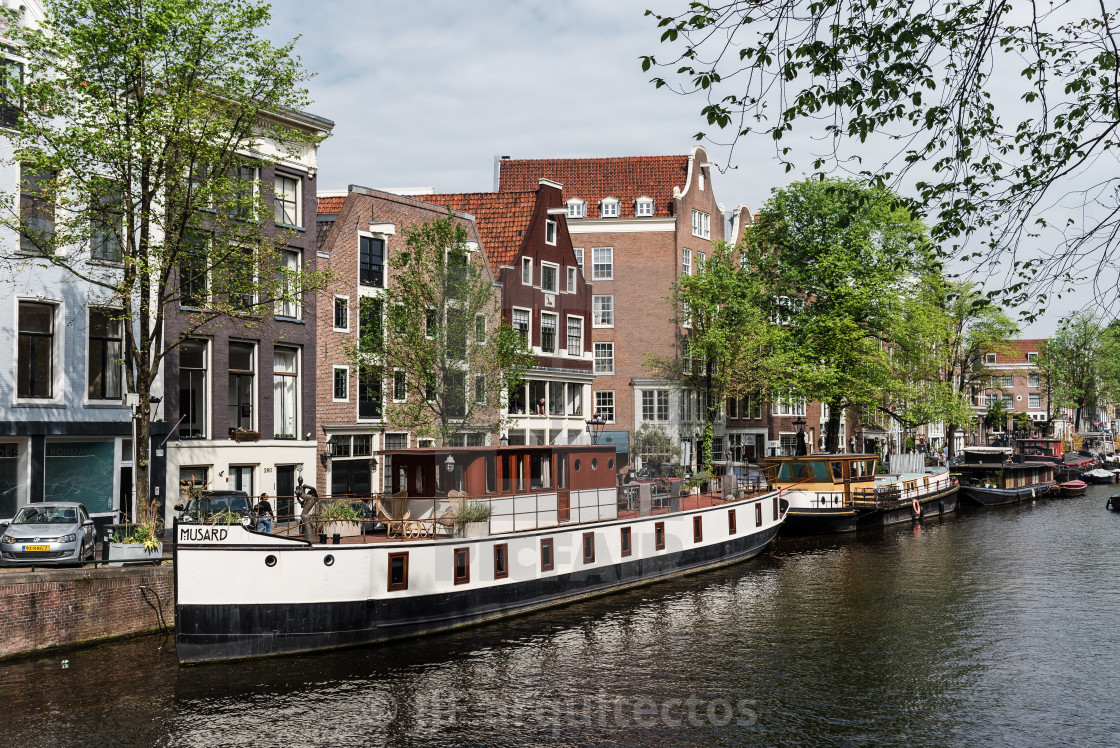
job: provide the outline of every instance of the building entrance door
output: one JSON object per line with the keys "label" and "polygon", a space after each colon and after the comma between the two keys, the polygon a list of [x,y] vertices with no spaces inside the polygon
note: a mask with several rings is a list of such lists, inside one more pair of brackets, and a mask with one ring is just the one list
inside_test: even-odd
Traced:
{"label": "building entrance door", "polygon": [[275,508],[278,521],[284,521],[295,516],[294,497],[296,482],[295,465],[277,465],[275,469],[276,473],[276,487]]}

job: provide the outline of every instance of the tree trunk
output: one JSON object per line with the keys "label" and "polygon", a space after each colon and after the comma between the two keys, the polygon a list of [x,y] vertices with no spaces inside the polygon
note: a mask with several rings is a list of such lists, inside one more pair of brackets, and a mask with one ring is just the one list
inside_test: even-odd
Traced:
{"label": "tree trunk", "polygon": [[955,440],[954,435],[958,425],[954,423],[948,423],[946,426],[945,436],[946,442],[946,449],[947,459],[951,460],[956,456],[955,449]]}
{"label": "tree trunk", "polygon": [[825,451],[831,453],[837,453],[838,451],[840,422],[843,415],[843,409],[839,400],[829,402],[829,419],[826,425],[826,436]]}

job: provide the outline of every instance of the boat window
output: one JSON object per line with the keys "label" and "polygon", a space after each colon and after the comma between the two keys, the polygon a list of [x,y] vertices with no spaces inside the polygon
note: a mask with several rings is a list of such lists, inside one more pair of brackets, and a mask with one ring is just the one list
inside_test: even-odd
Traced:
{"label": "boat window", "polygon": [[407,466],[403,464],[396,466],[396,476],[393,488],[393,493],[403,491],[407,492],[408,487],[407,478]]}
{"label": "boat window", "polygon": [[852,461],[849,470],[852,478],[859,478],[864,476],[864,465],[863,461]]}
{"label": "boat window", "polygon": [[487,493],[491,493],[495,492],[496,482],[496,471],[495,456],[487,456],[485,459],[485,467],[486,471],[485,480],[485,489]]}
{"label": "boat window", "polygon": [[802,463],[790,463],[790,471],[794,480],[799,480],[811,478],[811,474],[809,465]]}
{"label": "boat window", "polygon": [[494,579],[508,578],[508,544],[502,543],[494,546]]}
{"label": "boat window", "polygon": [[777,477],[780,480],[791,480],[790,471],[790,463],[782,463],[779,467]]}
{"label": "boat window", "polygon": [[553,539],[549,538],[540,540],[541,562],[541,570],[544,571],[552,570],[554,568],[553,547]]}
{"label": "boat window", "polygon": [[454,550],[454,585],[469,583],[470,579],[469,574],[469,548],[460,548]]}
{"label": "boat window", "polygon": [[557,455],[557,488],[564,489],[568,487],[568,467],[567,463],[568,457],[566,454]]}
{"label": "boat window", "polygon": [[574,470],[578,472],[581,468],[581,460],[577,458],[574,462]]}
{"label": "boat window", "polygon": [[414,495],[421,496],[425,495],[423,469],[422,465],[416,464],[414,467]]}
{"label": "boat window", "polygon": [[525,490],[525,460],[523,459],[523,455],[518,455],[516,468],[517,470],[517,490],[521,491]]}
{"label": "boat window", "polygon": [[830,465],[831,465],[832,477],[834,481],[840,481],[843,479],[842,466],[842,462],[831,462]]}
{"label": "boat window", "polygon": [[593,563],[595,559],[595,541],[594,532],[587,532],[582,535],[583,547],[583,559],[584,563]]}
{"label": "boat window", "polygon": [[694,542],[702,542],[702,516],[695,516],[693,519]]}
{"label": "boat window", "polygon": [[731,536],[737,533],[737,525],[736,510],[732,509],[728,511],[728,531]]}
{"label": "boat window", "polygon": [[773,520],[776,521],[779,519],[779,513],[780,509],[779,504],[779,499],[776,495],[772,499],[772,506]]}
{"label": "boat window", "polygon": [[755,513],[756,527],[761,527],[762,523],[762,506],[761,502],[755,504]]}
{"label": "boat window", "polygon": [[401,553],[389,553],[388,558],[389,567],[388,570],[388,591],[405,590],[408,585],[408,552]]}
{"label": "boat window", "polygon": [[607,464],[608,470],[613,470],[615,466],[615,462],[613,458],[609,458]]}
{"label": "boat window", "polygon": [[550,455],[542,452],[535,452],[530,455],[530,489],[539,489],[551,487],[551,464]]}
{"label": "boat window", "polygon": [[591,462],[591,466],[592,470],[596,470],[598,465],[598,463],[597,458],[592,458]]}
{"label": "boat window", "polygon": [[875,475],[876,459],[870,459],[865,461],[866,463],[866,467],[867,475]]}
{"label": "boat window", "polygon": [[655,550],[663,550],[665,547],[665,529],[664,522],[657,522],[655,525]]}
{"label": "boat window", "polygon": [[621,556],[630,556],[632,551],[631,540],[631,527],[623,527],[621,530]]}
{"label": "boat window", "polygon": [[513,466],[513,455],[507,454],[502,456],[502,492],[509,492],[511,489],[511,484],[512,476],[514,471]]}
{"label": "boat window", "polygon": [[442,494],[446,493],[445,472],[443,465],[437,465],[435,472],[435,494]]}

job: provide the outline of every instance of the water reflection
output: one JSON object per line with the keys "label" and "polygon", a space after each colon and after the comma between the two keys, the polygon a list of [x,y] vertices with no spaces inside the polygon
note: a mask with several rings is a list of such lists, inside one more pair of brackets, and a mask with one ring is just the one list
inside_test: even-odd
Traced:
{"label": "water reflection", "polygon": [[1088,497],[972,512],[855,536],[781,539],[769,555],[744,565],[444,636],[315,656],[179,669],[168,642],[150,638],[0,666],[0,688],[7,696],[5,741],[14,745],[348,745],[571,744],[910,745],[1115,743],[1109,709],[1120,658],[1107,635],[1120,600],[1110,565],[1120,545],[1120,517],[1102,509],[1109,487],[1093,487]]}

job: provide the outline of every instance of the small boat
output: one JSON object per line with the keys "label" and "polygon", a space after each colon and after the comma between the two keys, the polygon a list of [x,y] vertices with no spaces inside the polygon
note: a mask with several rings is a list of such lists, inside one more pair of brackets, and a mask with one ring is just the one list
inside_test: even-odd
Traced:
{"label": "small boat", "polygon": [[764,551],[784,521],[787,504],[764,479],[744,491],[722,480],[710,494],[654,492],[652,484],[616,487],[616,447],[584,445],[510,446],[387,450],[379,452],[393,493],[367,499],[386,520],[388,534],[313,542],[304,538],[254,532],[240,526],[175,522],[176,653],[181,664],[274,656],[405,639],[519,614],[749,559]]}
{"label": "small boat", "polygon": [[1106,502],[1106,509],[1113,511],[1120,512],[1120,495],[1112,495]]}
{"label": "small boat", "polygon": [[1086,493],[1087,485],[1084,481],[1078,480],[1072,480],[1058,484],[1059,493],[1061,497],[1065,498],[1082,496]]}
{"label": "small boat", "polygon": [[1095,457],[1075,452],[1063,453],[1061,440],[1048,438],[1015,439],[1014,460],[1037,462],[1050,462],[1054,464],[1054,477],[1058,480],[1071,480],[1080,478],[1083,472],[1093,469],[1097,463]]}
{"label": "small boat", "polygon": [[775,473],[771,484],[779,489],[783,499],[790,503],[783,531],[792,534],[813,534],[855,531],[859,529],[889,525],[952,512],[956,510],[958,485],[945,466],[922,471],[876,474],[877,456],[872,454],[839,454],[817,453],[809,455],[767,458],[764,464]]}
{"label": "small boat", "polygon": [[1098,484],[1110,484],[1116,482],[1116,475],[1112,471],[1101,468],[1088,471],[1082,474],[1082,479],[1089,483]]}
{"label": "small boat", "polygon": [[967,447],[963,450],[965,463],[954,468],[954,473],[959,477],[962,497],[975,504],[989,506],[1014,503],[1043,495],[1051,491],[1055,484],[1054,475],[1055,464],[1051,462],[1012,462],[1012,449],[1003,447]]}

